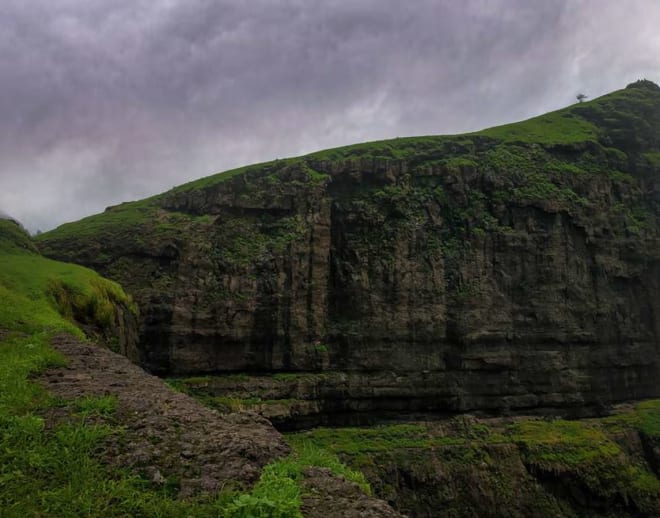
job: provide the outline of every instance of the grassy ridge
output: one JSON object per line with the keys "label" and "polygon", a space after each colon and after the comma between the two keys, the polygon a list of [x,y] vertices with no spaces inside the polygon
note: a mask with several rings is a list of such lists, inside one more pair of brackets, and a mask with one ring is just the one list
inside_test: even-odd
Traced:
{"label": "grassy ridge", "polygon": [[[160,231],[163,208],[174,198],[228,184],[238,190],[247,188],[254,178],[272,178],[275,184],[292,170],[306,171],[312,180],[326,179],[327,175],[316,170],[319,162],[355,159],[405,160],[412,170],[428,167],[441,166],[448,170],[459,168],[494,170],[505,177],[533,168],[535,175],[523,175],[519,182],[527,191],[507,194],[511,197],[519,196],[523,201],[544,196],[572,203],[578,201],[564,189],[557,189],[557,172],[569,177],[588,171],[594,174],[620,174],[617,169],[629,167],[629,151],[641,154],[634,158],[644,167],[657,167],[659,154],[654,136],[660,128],[660,88],[652,83],[641,81],[605,96],[523,121],[461,135],[448,135],[409,137],[362,143],[319,151],[307,155],[246,166],[219,173],[182,185],[162,194],[147,199],[115,206],[103,213],[61,226],[40,236],[38,240],[48,246],[49,241],[63,240],[73,242],[81,238],[105,239],[119,236],[130,241],[137,240],[137,236]],[[561,155],[561,148],[570,148],[574,151],[592,149],[583,156],[584,164],[574,164],[577,155],[569,159]],[[595,160],[594,153],[607,157],[610,166],[603,168],[602,159]],[[549,162],[547,168],[540,162],[540,158]],[[555,148],[560,150],[556,156],[552,153]]]}
{"label": "grassy ridge", "polygon": [[37,253],[35,246],[27,232],[14,221],[0,218],[0,251],[5,254],[12,253],[18,253],[22,254],[29,253]]}
{"label": "grassy ridge", "polygon": [[117,283],[104,279],[88,268],[46,259],[37,253],[28,234],[12,221],[0,220],[0,328],[27,333],[64,331],[83,336],[75,321],[95,325],[104,330],[114,325],[116,306],[121,305],[130,311],[137,312],[137,307]]}
{"label": "grassy ridge", "polygon": [[[107,398],[91,398],[69,403],[53,399],[29,378],[48,367],[64,365],[65,359],[49,346],[50,338],[55,332],[70,332],[82,338],[83,332],[74,324],[73,317],[83,316],[102,327],[109,324],[114,303],[123,303],[132,306],[130,299],[117,284],[102,278],[86,268],[45,259],[35,253],[26,233],[12,222],[1,220],[0,225],[0,328],[5,334],[0,342],[0,507],[2,516],[179,516],[199,512],[211,516],[226,506],[228,499],[202,503],[179,502],[164,490],[157,491],[138,477],[122,472],[111,471],[99,462],[97,454],[106,436],[122,433],[118,427],[92,425],[87,419],[93,413],[113,413],[113,402]],[[71,421],[47,431],[43,413],[54,407],[60,407],[71,413]]]}

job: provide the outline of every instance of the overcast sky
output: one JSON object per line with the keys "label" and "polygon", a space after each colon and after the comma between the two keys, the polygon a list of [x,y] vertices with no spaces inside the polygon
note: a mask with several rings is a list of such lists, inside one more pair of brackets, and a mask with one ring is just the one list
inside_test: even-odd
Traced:
{"label": "overcast sky", "polygon": [[367,140],[423,134],[459,133],[525,118],[572,103],[578,91],[595,97],[643,77],[660,82],[660,0],[257,0],[2,0],[0,11],[0,210],[12,215],[32,230],[43,230],[103,210],[106,206],[155,194],[176,185],[232,167]]}

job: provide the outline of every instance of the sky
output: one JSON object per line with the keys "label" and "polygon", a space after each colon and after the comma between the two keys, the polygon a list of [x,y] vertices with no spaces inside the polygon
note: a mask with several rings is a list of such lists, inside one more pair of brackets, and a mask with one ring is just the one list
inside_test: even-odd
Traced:
{"label": "sky", "polygon": [[299,0],[3,0],[0,15],[0,213],[10,214],[34,232],[105,210],[107,206],[152,195],[188,181],[234,167],[352,143],[401,136],[459,133],[519,120],[571,104],[580,91],[593,98],[644,77],[660,83],[660,0]]}

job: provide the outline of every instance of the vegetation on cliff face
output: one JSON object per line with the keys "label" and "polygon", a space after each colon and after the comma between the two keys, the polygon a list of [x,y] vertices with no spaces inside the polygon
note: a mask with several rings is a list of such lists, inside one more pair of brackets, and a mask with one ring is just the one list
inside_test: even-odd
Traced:
{"label": "vegetation on cliff face", "polygon": [[292,443],[310,443],[333,452],[354,468],[362,470],[378,495],[396,503],[399,510],[419,516],[525,516],[532,512],[536,516],[655,516],[660,508],[660,482],[657,477],[660,400],[643,402],[632,408],[620,409],[611,417],[578,421],[527,418],[479,420],[465,415],[450,420],[410,424],[397,424],[368,428],[321,428],[288,436]]}

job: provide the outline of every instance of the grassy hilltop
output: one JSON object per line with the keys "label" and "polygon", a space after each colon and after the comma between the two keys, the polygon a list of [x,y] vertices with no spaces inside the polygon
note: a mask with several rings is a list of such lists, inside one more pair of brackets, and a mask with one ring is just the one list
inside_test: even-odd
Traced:
{"label": "grassy hilltop", "polygon": [[[317,170],[318,163],[365,159],[371,160],[406,161],[412,173],[439,166],[449,171],[464,168],[487,167],[494,173],[527,186],[504,187],[502,196],[523,201],[537,200],[569,206],[581,201],[582,196],[571,189],[571,178],[605,174],[617,181],[629,181],[636,172],[641,174],[660,167],[660,144],[655,136],[660,126],[660,87],[649,81],[643,80],[589,102],[580,103],[524,121],[460,135],[410,137],[356,144],[317,152],[308,155],[241,167],[190,182],[159,195],[139,201],[125,203],[109,208],[103,213],[65,224],[38,237],[38,241],[47,247],[50,242],[84,243],[85,239],[122,238],[134,243],[150,232],[165,239],[179,238],[185,228],[194,228],[198,222],[191,215],[164,210],[173,198],[185,193],[203,192],[226,182],[249,183],[260,177],[271,178],[273,188],[277,188],[278,179],[293,171],[300,172],[311,182],[322,182],[329,177]],[[574,156],[584,150],[588,150],[575,163]],[[633,220],[644,216],[629,214]]]}

